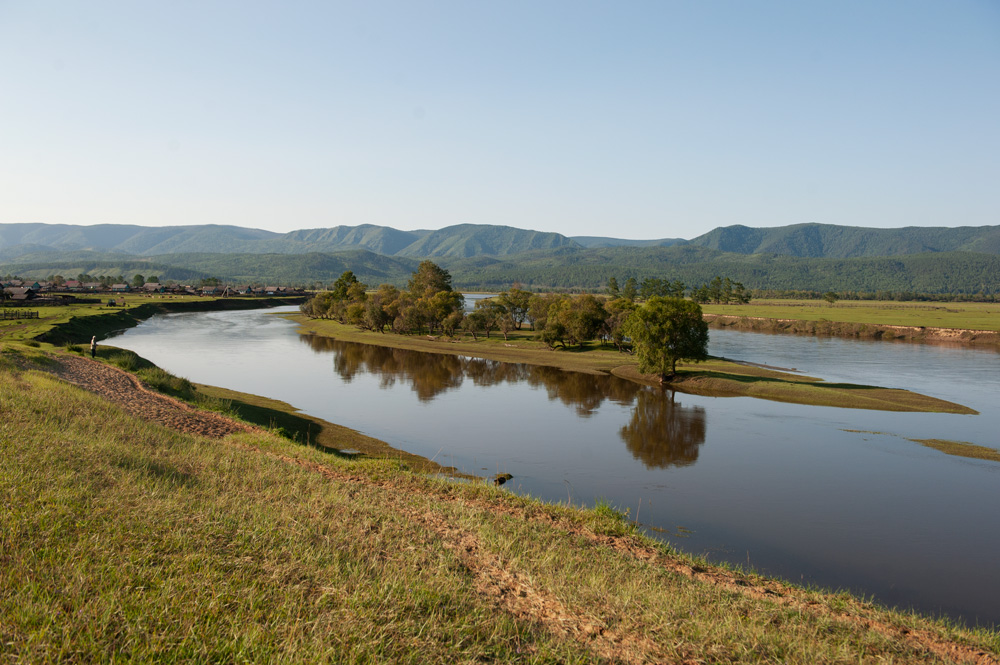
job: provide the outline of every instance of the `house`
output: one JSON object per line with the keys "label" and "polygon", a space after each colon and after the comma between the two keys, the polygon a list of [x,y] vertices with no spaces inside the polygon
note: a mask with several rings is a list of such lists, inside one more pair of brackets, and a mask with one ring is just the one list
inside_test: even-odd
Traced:
{"label": "house", "polygon": [[111,293],[126,293],[131,292],[131,287],[127,284],[113,284],[111,287]]}
{"label": "house", "polygon": [[142,288],[144,292],[149,293],[163,293],[167,290],[162,284],[154,282],[144,284]]}
{"label": "house", "polygon": [[29,287],[20,286],[22,287],[7,287],[3,289],[5,296],[15,302],[21,302],[34,299],[37,293],[37,292]]}
{"label": "house", "polygon": [[70,291],[78,291],[82,290],[82,283],[77,280],[67,280],[64,284],[65,290]]}
{"label": "house", "polygon": [[201,290],[201,295],[206,296],[213,296],[221,294],[221,289],[216,286],[204,286]]}

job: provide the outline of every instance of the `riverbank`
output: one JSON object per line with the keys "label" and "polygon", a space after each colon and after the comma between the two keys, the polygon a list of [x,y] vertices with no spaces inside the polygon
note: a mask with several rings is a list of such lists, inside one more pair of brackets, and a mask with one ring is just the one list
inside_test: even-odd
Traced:
{"label": "riverbank", "polygon": [[831,304],[814,301],[755,301],[745,305],[703,305],[704,317],[711,327],[766,333],[800,334],[874,340],[961,344],[1000,349],[1000,303],[863,302],[859,301],[841,301]]}
{"label": "riverbank", "polygon": [[[39,319],[34,320],[33,325],[21,326],[17,338],[34,340],[55,345],[89,342],[95,335],[99,341],[128,328],[133,327],[157,314],[209,311],[219,311],[272,308],[283,305],[296,305],[304,301],[305,297],[233,298],[210,298],[198,296],[158,296],[129,298],[127,307],[108,307],[102,304],[80,304],[39,308]],[[0,327],[0,339],[7,337],[7,333],[16,329],[12,326]]]}
{"label": "riverbank", "polygon": [[[973,414],[977,412],[962,405],[908,391],[845,383],[830,384],[820,379],[722,359],[714,358],[704,364],[679,363],[677,376],[669,386],[677,391],[720,397],[753,397],[797,404],[892,411]],[[631,356],[596,344],[564,349],[552,349],[536,339],[533,332],[525,330],[512,332],[506,340],[494,333],[489,339],[481,336],[477,339],[461,336],[455,338],[382,334],[365,331],[330,320],[311,319],[301,314],[288,314],[288,318],[299,324],[299,332],[366,344],[455,355],[464,355],[506,362],[548,366],[578,372],[609,374],[648,385],[660,386],[657,377],[640,374]]]}
{"label": "riverbank", "polygon": [[397,460],[347,459],[254,426],[211,437],[180,432],[129,414],[117,404],[56,379],[48,371],[60,358],[29,347],[5,345],[0,357],[0,452],[8,462],[0,472],[3,565],[0,570],[0,653],[16,662],[189,660],[337,662],[790,662],[974,662],[988,664],[1000,662],[1000,634],[884,609],[841,593],[824,593],[705,563],[641,536],[631,518],[604,504],[593,510],[540,503],[482,483],[453,483],[413,473]]}

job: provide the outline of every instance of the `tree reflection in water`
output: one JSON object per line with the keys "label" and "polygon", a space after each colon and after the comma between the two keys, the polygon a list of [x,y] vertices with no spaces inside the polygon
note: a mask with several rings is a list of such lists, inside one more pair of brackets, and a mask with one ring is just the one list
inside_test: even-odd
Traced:
{"label": "tree reflection in water", "polygon": [[630,422],[621,428],[620,434],[632,455],[647,467],[689,466],[697,460],[700,447],[705,442],[706,426],[706,414],[702,407],[684,407],[675,401],[675,391],[651,388],[640,391]]}
{"label": "tree reflection in water", "polygon": [[676,401],[673,391],[647,387],[630,381],[604,375],[565,371],[555,368],[416,351],[349,342],[321,336],[304,335],[299,338],[318,353],[332,353],[334,371],[348,384],[360,373],[377,374],[382,387],[392,387],[398,380],[408,383],[421,401],[430,401],[447,390],[459,388],[466,377],[478,386],[525,382],[536,388],[545,388],[549,400],[558,400],[574,409],[580,417],[590,417],[607,400],[625,406],[635,403],[630,422],[620,429],[620,436],[634,457],[650,467],[687,466],[697,461],[699,448],[705,441],[706,416],[703,408],[684,407]]}

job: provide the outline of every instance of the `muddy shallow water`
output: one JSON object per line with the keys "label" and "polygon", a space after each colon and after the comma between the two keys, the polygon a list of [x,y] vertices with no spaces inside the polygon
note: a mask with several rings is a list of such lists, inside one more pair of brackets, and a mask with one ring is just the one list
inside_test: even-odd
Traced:
{"label": "muddy shallow water", "polygon": [[959,348],[772,335],[711,330],[711,354],[794,369],[825,379],[912,389],[978,409],[981,415],[907,414],[790,405],[747,398],[712,398],[641,386],[621,379],[467,358],[382,348],[296,334],[294,324],[265,311],[167,315],[155,318],[108,342],[134,351],[174,373],[189,379],[284,400],[308,413],[385,440],[392,445],[478,475],[511,472],[510,489],[549,500],[589,504],[603,498],[638,519],[651,533],[686,551],[755,568],[800,583],[854,590],[889,604],[959,617],[967,623],[1000,624],[1000,517],[1000,467],[998,463],[952,457],[911,442],[909,438],[943,438],[997,447],[1000,439],[1000,353]]}

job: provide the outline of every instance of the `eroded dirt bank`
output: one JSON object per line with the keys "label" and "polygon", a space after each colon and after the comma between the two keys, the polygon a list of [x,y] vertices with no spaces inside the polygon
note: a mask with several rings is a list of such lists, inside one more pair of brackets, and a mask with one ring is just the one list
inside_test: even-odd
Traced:
{"label": "eroded dirt bank", "polygon": [[1000,347],[1000,333],[993,331],[947,328],[922,327],[825,321],[813,321],[794,319],[782,319],[714,314],[705,314],[704,319],[713,328],[731,328],[744,331],[791,334],[803,334],[861,339],[886,340],[898,340],[935,343],[952,343]]}

